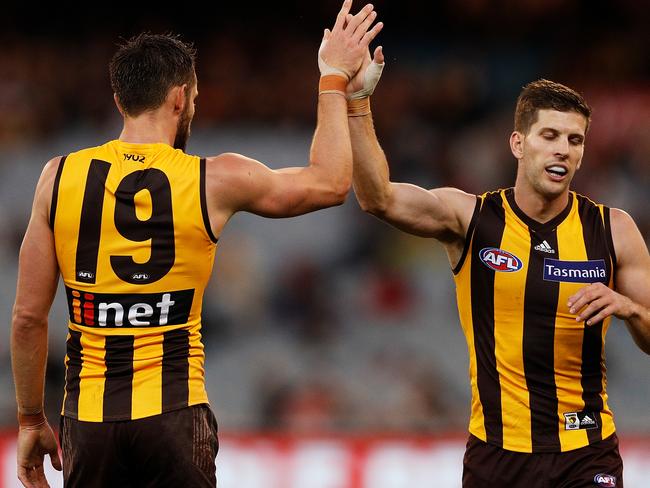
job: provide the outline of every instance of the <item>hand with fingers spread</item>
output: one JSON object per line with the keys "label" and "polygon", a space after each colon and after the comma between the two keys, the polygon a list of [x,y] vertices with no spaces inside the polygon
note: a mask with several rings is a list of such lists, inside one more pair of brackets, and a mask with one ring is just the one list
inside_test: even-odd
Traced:
{"label": "hand with fingers spread", "polygon": [[353,78],[361,66],[368,51],[369,44],[381,30],[384,25],[380,22],[371,27],[376,18],[376,13],[372,4],[368,4],[355,15],[350,14],[351,0],[345,0],[332,29],[325,29],[323,39],[319,50],[318,59],[321,75],[325,76],[334,74],[342,76],[349,80]]}
{"label": "hand with fingers spread", "polygon": [[577,313],[576,321],[581,322],[586,320],[586,326],[594,325],[608,317],[613,315],[620,319],[626,320],[630,318],[634,312],[634,303],[627,297],[618,293],[601,283],[594,283],[580,289],[580,290],[569,298],[567,304],[571,313]]}
{"label": "hand with fingers spread", "polygon": [[26,488],[49,488],[44,472],[44,457],[49,454],[52,465],[55,469],[61,471],[62,467],[55,436],[50,426],[44,416],[40,414],[39,416],[26,416],[29,417],[38,417],[37,421],[21,421],[17,444],[17,470],[18,478]]}

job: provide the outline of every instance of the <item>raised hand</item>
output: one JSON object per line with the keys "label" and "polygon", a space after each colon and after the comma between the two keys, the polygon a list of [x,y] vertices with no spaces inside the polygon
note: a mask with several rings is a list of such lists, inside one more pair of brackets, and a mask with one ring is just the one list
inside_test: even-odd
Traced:
{"label": "raised hand", "polygon": [[369,50],[367,51],[361,66],[355,75],[350,81],[347,86],[347,90],[348,98],[352,100],[359,99],[370,96],[373,92],[380,79],[384,66],[384,61],[383,48],[380,46],[375,49],[373,58],[371,59]]}
{"label": "raised hand", "polygon": [[376,13],[372,4],[368,4],[355,15],[350,14],[351,0],[345,0],[332,29],[325,29],[323,39],[319,51],[319,67],[322,75],[339,74],[351,80],[362,65],[364,59],[368,52],[368,46],[383,27],[383,23],[379,22],[369,29],[376,18]]}

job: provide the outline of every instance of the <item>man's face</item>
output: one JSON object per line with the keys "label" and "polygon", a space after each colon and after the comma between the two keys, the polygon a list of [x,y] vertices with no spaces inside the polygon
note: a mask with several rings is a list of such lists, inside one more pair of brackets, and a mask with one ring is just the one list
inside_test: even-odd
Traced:
{"label": "man's face", "polygon": [[178,123],[177,131],[173,147],[185,151],[191,131],[191,124],[195,111],[195,101],[198,94],[197,82],[195,77],[193,85],[188,88],[188,94],[184,112],[180,117]]}
{"label": "man's face", "polygon": [[563,112],[550,109],[538,110],[537,121],[533,124],[527,134],[523,135],[521,147],[522,154],[519,170],[524,172],[525,180],[532,189],[541,195],[552,198],[560,195],[567,191],[570,183],[575,173],[580,167],[584,150],[585,134],[587,126],[587,120],[583,115],[576,112]]}

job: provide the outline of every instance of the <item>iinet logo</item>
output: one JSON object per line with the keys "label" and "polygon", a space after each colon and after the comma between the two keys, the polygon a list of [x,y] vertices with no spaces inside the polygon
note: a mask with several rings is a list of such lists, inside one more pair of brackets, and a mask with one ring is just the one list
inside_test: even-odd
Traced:
{"label": "iinet logo", "polygon": [[183,324],[187,322],[193,299],[194,289],[150,294],[110,294],[90,293],[72,289],[66,287],[71,321],[77,324],[94,327],[145,327]]}

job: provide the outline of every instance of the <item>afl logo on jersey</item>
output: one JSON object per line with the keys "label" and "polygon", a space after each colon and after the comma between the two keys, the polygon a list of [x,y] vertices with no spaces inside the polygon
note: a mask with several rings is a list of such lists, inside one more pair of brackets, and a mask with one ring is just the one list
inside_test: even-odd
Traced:
{"label": "afl logo on jersey", "polygon": [[495,271],[502,272],[515,272],[520,270],[523,266],[522,261],[516,256],[506,251],[496,248],[484,248],[478,253],[481,260],[486,266]]}
{"label": "afl logo on jersey", "polygon": [[135,282],[141,281],[145,281],[149,280],[150,276],[150,275],[146,273],[138,272],[139,273],[134,273],[131,277],[131,279]]}

